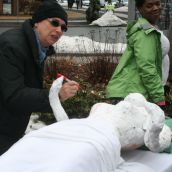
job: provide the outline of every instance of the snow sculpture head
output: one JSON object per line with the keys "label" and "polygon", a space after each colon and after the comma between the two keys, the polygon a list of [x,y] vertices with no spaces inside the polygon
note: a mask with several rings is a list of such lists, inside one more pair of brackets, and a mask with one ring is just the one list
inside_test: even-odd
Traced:
{"label": "snow sculpture head", "polygon": [[126,96],[124,100],[129,102],[136,106],[141,107],[142,107],[148,112],[149,116],[151,119],[152,123],[157,122],[162,123],[165,119],[165,115],[162,109],[157,105],[153,103],[148,102],[143,95],[142,95],[138,93],[131,93],[127,96]]}
{"label": "snow sculpture head", "polygon": [[97,120],[103,120],[107,124],[113,126],[113,128],[118,135],[121,145],[122,149],[134,149],[139,147],[145,144],[151,151],[159,152],[163,150],[168,147],[171,141],[172,136],[171,131],[164,123],[165,117],[164,112],[155,104],[148,102],[141,94],[137,93],[132,93],[126,96],[124,100],[120,102],[116,105],[113,105],[105,103],[98,103],[93,106],[90,112],[89,118],[93,118]]}
{"label": "snow sculpture head", "polygon": [[[148,102],[141,94],[137,93],[132,93],[126,96],[124,100],[115,105],[104,103],[97,103],[92,107],[88,118],[96,123],[97,121],[101,121],[105,125],[110,126],[119,139],[122,149],[134,149],[139,147],[145,144],[151,151],[159,152],[163,150],[169,146],[171,142],[172,135],[171,131],[164,123],[165,116],[163,111],[155,104]],[[52,109],[57,121],[69,119],[61,104],[59,99],[58,94],[62,85],[63,77],[61,77],[54,81],[50,89],[49,98]]]}
{"label": "snow sculpture head", "polygon": [[134,105],[138,106],[139,107],[144,107],[147,102],[147,101],[143,95],[138,93],[131,93],[127,96],[126,96],[124,100],[129,102],[133,104]]}

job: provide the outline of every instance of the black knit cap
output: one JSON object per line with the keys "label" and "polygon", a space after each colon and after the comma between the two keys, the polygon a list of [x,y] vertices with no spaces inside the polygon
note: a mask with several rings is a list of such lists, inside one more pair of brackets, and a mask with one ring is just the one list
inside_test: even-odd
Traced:
{"label": "black knit cap", "polygon": [[50,18],[56,17],[62,19],[66,24],[67,26],[67,22],[68,18],[67,14],[62,6],[57,3],[57,2],[53,0],[48,0],[50,1],[43,1],[36,11],[35,12],[32,17],[32,24],[39,22],[45,19]]}

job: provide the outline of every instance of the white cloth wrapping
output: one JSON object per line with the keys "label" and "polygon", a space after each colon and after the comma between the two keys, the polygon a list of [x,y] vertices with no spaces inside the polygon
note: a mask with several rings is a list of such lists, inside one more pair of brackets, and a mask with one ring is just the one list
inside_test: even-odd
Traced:
{"label": "white cloth wrapping", "polygon": [[15,144],[4,154],[0,158],[0,170],[3,172],[127,172],[154,172],[150,168],[141,164],[137,163],[126,163],[121,159],[120,154],[120,144],[118,139],[110,126],[107,126],[106,123],[92,121],[88,119],[74,119],[60,122],[29,133]]}

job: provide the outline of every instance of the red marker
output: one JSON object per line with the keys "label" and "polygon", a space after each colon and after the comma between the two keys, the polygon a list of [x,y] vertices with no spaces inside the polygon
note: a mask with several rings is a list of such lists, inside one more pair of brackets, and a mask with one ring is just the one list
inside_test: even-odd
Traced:
{"label": "red marker", "polygon": [[62,76],[63,76],[65,81],[70,81],[67,77],[59,73],[57,73],[57,78],[58,78]]}
{"label": "red marker", "polygon": [[[71,80],[67,78],[67,77],[60,73],[57,73],[57,78],[61,77],[62,75],[64,78],[64,80],[68,82],[71,81]],[[80,85],[78,85],[78,89],[80,89]]]}

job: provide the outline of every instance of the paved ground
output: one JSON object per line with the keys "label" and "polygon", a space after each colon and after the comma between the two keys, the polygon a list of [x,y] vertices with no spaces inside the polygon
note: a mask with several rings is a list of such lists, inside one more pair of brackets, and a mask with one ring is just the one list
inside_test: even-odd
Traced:
{"label": "paved ground", "polygon": [[[68,14],[70,20],[81,19],[85,19],[85,11],[81,10],[71,9],[73,10],[66,10]],[[0,20],[14,20],[19,19],[24,20],[30,18],[32,17],[28,15],[26,16],[27,15],[24,16],[14,16],[4,15],[0,15]]]}
{"label": "paved ground", "polygon": [[[68,10],[67,5],[65,3],[61,5],[66,9],[66,10],[68,14],[69,20],[69,25],[74,25],[74,23],[76,23],[82,26],[83,25],[87,25],[86,19],[86,15],[85,12],[88,7],[89,6],[83,6],[82,8],[78,9],[77,10],[75,3],[71,10]],[[31,18],[31,16],[6,16],[0,15],[0,27],[5,27],[12,24],[16,25],[16,23],[19,24],[25,20],[29,18]],[[119,8],[115,9],[115,14],[119,17],[124,20],[128,20],[128,8],[126,7],[121,7],[123,8]],[[105,12],[103,7],[100,11],[100,14],[103,14]]]}
{"label": "paved ground", "polygon": [[[125,42],[125,27],[107,27],[91,26],[86,22],[86,18],[85,13],[86,8],[84,8],[77,10],[75,6],[74,6],[72,10],[68,10],[67,7],[65,7],[69,17],[69,28],[65,35],[70,36],[85,36],[95,40],[95,41],[106,42],[108,37],[112,42]],[[0,33],[1,33],[11,28],[15,27],[19,27],[23,21],[29,18],[31,18],[31,16],[0,16]],[[125,15],[127,19],[127,11],[123,10],[122,11],[118,10],[115,12],[118,13],[121,15]],[[118,32],[118,36],[117,34]],[[100,39],[101,37],[101,41]]]}

